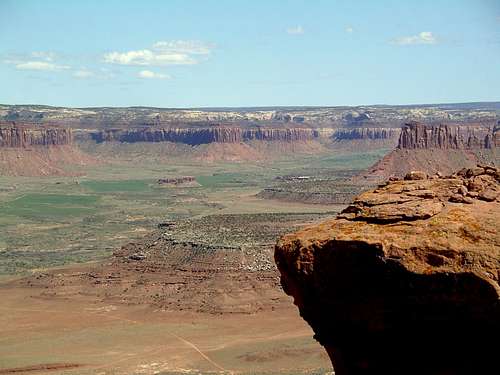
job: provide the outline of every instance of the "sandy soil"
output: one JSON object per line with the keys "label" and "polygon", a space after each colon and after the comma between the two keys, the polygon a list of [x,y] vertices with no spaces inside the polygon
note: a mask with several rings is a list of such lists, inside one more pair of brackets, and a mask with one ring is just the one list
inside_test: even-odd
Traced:
{"label": "sandy soil", "polygon": [[290,308],[252,314],[228,314],[220,315],[173,311],[162,311],[153,307],[106,304],[86,297],[57,298],[43,297],[43,289],[16,287],[16,283],[4,282],[0,287],[0,374],[26,373],[49,374],[130,374],[181,373],[188,370],[192,373],[273,373],[299,374],[320,368],[329,371],[329,362],[323,350],[313,339],[311,330],[298,315],[297,311],[290,300]]}

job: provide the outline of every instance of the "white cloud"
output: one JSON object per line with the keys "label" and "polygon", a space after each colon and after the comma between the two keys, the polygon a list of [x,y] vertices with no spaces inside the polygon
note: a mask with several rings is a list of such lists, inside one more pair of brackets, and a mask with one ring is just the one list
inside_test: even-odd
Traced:
{"label": "white cloud", "polygon": [[26,53],[12,54],[8,56],[8,59],[2,61],[6,64],[13,65],[16,69],[21,70],[44,71],[58,71],[67,70],[71,68],[70,66],[56,63],[55,61],[56,57],[56,53],[45,51],[34,51],[36,52]]}
{"label": "white cloud", "polygon": [[183,53],[158,52],[146,49],[142,50],[130,51],[122,53],[118,52],[112,52],[104,55],[104,61],[107,63],[125,65],[147,66],[152,65],[152,66],[173,65],[190,65],[195,64],[198,62],[188,55]]}
{"label": "white cloud", "polygon": [[179,40],[175,41],[160,41],[155,43],[151,49],[133,50],[125,52],[111,52],[104,55],[104,62],[112,64],[141,66],[153,66],[176,65],[192,65],[199,62],[191,55],[209,55],[214,46],[210,44],[206,44],[198,41],[186,41]]}
{"label": "white cloud", "polygon": [[286,32],[291,35],[300,35],[304,34],[305,30],[304,29],[301,25],[297,25],[297,26],[286,29]]}
{"label": "white cloud", "polygon": [[158,73],[151,71],[147,70],[143,70],[139,72],[138,75],[140,78],[151,79],[168,79],[172,78],[170,76],[166,74]]}
{"label": "white cloud", "polygon": [[15,64],[15,68],[21,70],[27,70],[48,71],[57,71],[70,69],[70,67],[66,65],[59,65],[54,63],[43,61],[26,61],[28,62],[17,63]]}
{"label": "white cloud", "polygon": [[345,28],[345,31],[348,33],[352,33],[354,31],[353,27],[349,26]]}
{"label": "white cloud", "polygon": [[436,44],[437,42],[436,38],[431,31],[424,31],[422,33],[421,31],[418,35],[396,38],[393,42],[394,44],[403,45],[429,44]]}
{"label": "white cloud", "polygon": [[190,41],[176,40],[174,41],[162,41],[156,42],[153,46],[153,48],[159,51],[164,52],[178,53],[193,54],[206,55],[210,54],[212,49],[214,48],[214,44],[209,44],[198,41]]}
{"label": "white cloud", "polygon": [[84,69],[80,70],[78,70],[73,73],[73,76],[77,78],[89,78],[94,76],[94,73],[88,70]]}
{"label": "white cloud", "polygon": [[52,52],[44,51],[35,51],[37,52],[32,52],[31,55],[34,58],[43,60],[48,62],[52,62],[56,58],[56,54]]}

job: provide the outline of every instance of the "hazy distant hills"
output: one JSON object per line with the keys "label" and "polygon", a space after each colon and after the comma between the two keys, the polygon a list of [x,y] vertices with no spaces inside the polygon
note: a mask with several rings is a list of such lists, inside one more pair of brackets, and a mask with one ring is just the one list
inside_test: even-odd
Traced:
{"label": "hazy distant hills", "polygon": [[309,126],[335,126],[333,127],[374,125],[383,126],[399,126],[403,121],[414,120],[430,123],[435,122],[493,122],[500,119],[500,102],[478,102],[472,103],[405,105],[398,106],[388,105],[321,107],[259,107],[237,108],[194,108],[190,109],[139,107],[99,107],[79,108],[57,107],[37,105],[0,105],[0,121],[9,121],[62,124],[77,127],[123,127],[162,124],[206,125],[211,123],[240,124],[283,124]]}

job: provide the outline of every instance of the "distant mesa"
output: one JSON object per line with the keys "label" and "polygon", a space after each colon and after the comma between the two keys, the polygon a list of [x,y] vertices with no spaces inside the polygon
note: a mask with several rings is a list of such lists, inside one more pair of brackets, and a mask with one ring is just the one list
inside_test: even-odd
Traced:
{"label": "distant mesa", "polygon": [[333,134],[331,138],[335,141],[356,140],[386,140],[395,139],[397,140],[400,134],[401,130],[400,128],[391,128],[375,127],[342,128],[336,129]]}
{"label": "distant mesa", "polygon": [[411,172],[402,179],[395,179],[382,184],[376,189],[361,194],[336,218],[282,237],[275,247],[275,260],[281,274],[281,281],[284,291],[293,297],[301,315],[312,327],[316,338],[327,350],[337,375],[381,374],[439,375],[444,374],[492,374],[498,369],[497,348],[490,338],[500,336],[500,234],[498,230],[500,219],[500,170],[491,166],[479,165],[472,168],[465,168],[449,176],[429,176],[424,172]]}
{"label": "distant mesa", "polygon": [[98,163],[95,159],[81,152],[73,142],[73,134],[70,128],[46,126],[13,122],[2,122],[0,126],[0,175],[29,176],[74,175],[78,172],[67,168],[77,165],[81,166]]}
{"label": "distant mesa", "polygon": [[220,126],[215,126],[211,127],[184,127],[180,128],[170,127],[163,128],[149,127],[130,129],[110,129],[92,133],[92,137],[97,143],[108,142],[124,142],[128,143],[143,142],[165,142],[184,143],[193,146],[212,143],[240,143],[254,140],[265,141],[280,141],[284,142],[305,141],[314,139],[318,137],[317,133],[314,129],[306,128],[274,128],[252,127],[246,128],[235,126],[228,127]]}
{"label": "distant mesa", "polygon": [[397,147],[374,165],[362,176],[367,179],[380,180],[386,179],[392,176],[401,177],[413,170],[422,170],[430,174],[440,171],[446,174],[463,167],[472,167],[479,163],[499,165],[500,127],[496,125],[487,125],[473,124],[469,125],[447,124],[428,125],[417,122],[409,122],[404,124],[401,130]]}
{"label": "distant mesa", "polygon": [[0,147],[19,148],[24,148],[32,146],[44,146],[46,147],[72,144],[73,139],[72,134],[72,130],[68,128],[42,126],[38,126],[19,124],[15,122],[5,122],[0,124]]}
{"label": "distant mesa", "polygon": [[499,127],[469,126],[436,125],[428,126],[418,122],[408,122],[402,128],[398,146],[399,149],[429,149],[433,148],[438,149],[489,149],[500,146],[500,136]]}

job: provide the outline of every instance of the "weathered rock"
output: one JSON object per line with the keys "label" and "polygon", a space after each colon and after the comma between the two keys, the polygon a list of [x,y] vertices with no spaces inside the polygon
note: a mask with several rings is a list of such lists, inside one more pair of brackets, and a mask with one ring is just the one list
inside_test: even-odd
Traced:
{"label": "weathered rock", "polygon": [[[384,180],[392,176],[403,177],[413,170],[425,171],[429,176],[439,172],[448,174],[460,168],[469,171],[468,177],[482,174],[488,169],[486,165],[475,165],[479,163],[493,164],[498,165],[499,161],[498,148],[500,144],[500,127],[492,124],[487,125],[473,124],[467,125],[461,124],[449,125],[451,124],[427,125],[416,122],[410,122],[403,125],[400,134],[397,148],[392,151],[376,163],[365,173],[360,177],[376,181]],[[489,173],[494,173],[491,169]]]}
{"label": "weathered rock", "polygon": [[423,180],[427,179],[427,175],[425,172],[419,171],[411,171],[406,175],[404,179],[407,180]]}
{"label": "weathered rock", "polygon": [[357,128],[340,128],[336,129],[332,135],[332,139],[336,141],[351,140],[377,140],[396,139],[400,136],[401,129],[397,128],[368,127],[359,127]]}
{"label": "weathered rock", "polygon": [[180,176],[182,177],[178,177],[164,178],[158,179],[158,184],[163,185],[179,185],[192,184],[196,184],[196,180],[194,176]]}
{"label": "weathered rock", "polygon": [[137,142],[172,142],[183,143],[191,145],[196,145],[212,143],[237,143],[254,140],[291,142],[296,141],[306,141],[315,139],[319,137],[319,133],[315,129],[294,127],[288,128],[275,128],[253,127],[248,128],[236,127],[213,126],[207,127],[175,128],[173,127],[163,128],[148,127],[132,129],[112,129],[100,131],[92,134],[92,138],[97,142],[105,142],[115,141],[132,143]]}
{"label": "weathered rock", "polygon": [[[285,292],[293,296],[302,316],[313,328],[316,339],[327,349],[337,374],[449,374],[493,373],[498,370],[496,341],[500,334],[500,235],[497,228],[500,218],[499,180],[496,168],[469,169],[453,176],[419,180],[391,181],[384,187],[362,194],[336,218],[282,237],[276,245],[275,259],[281,274],[281,281]],[[460,194],[466,186],[469,192],[467,198]],[[471,195],[472,186],[476,195]]]}
{"label": "weathered rock", "polygon": [[70,128],[57,128],[40,126],[36,127],[13,123],[8,123],[6,124],[0,124],[0,147],[17,148],[23,148],[33,146],[50,146],[67,145],[72,143],[72,133]]}
{"label": "weathered rock", "polygon": [[401,131],[398,148],[403,149],[428,149],[432,148],[443,149],[461,149],[484,148],[494,148],[500,145],[499,138],[500,134],[497,127],[473,126],[455,126],[444,124],[428,126],[424,124],[416,122],[409,122],[404,125]]}

